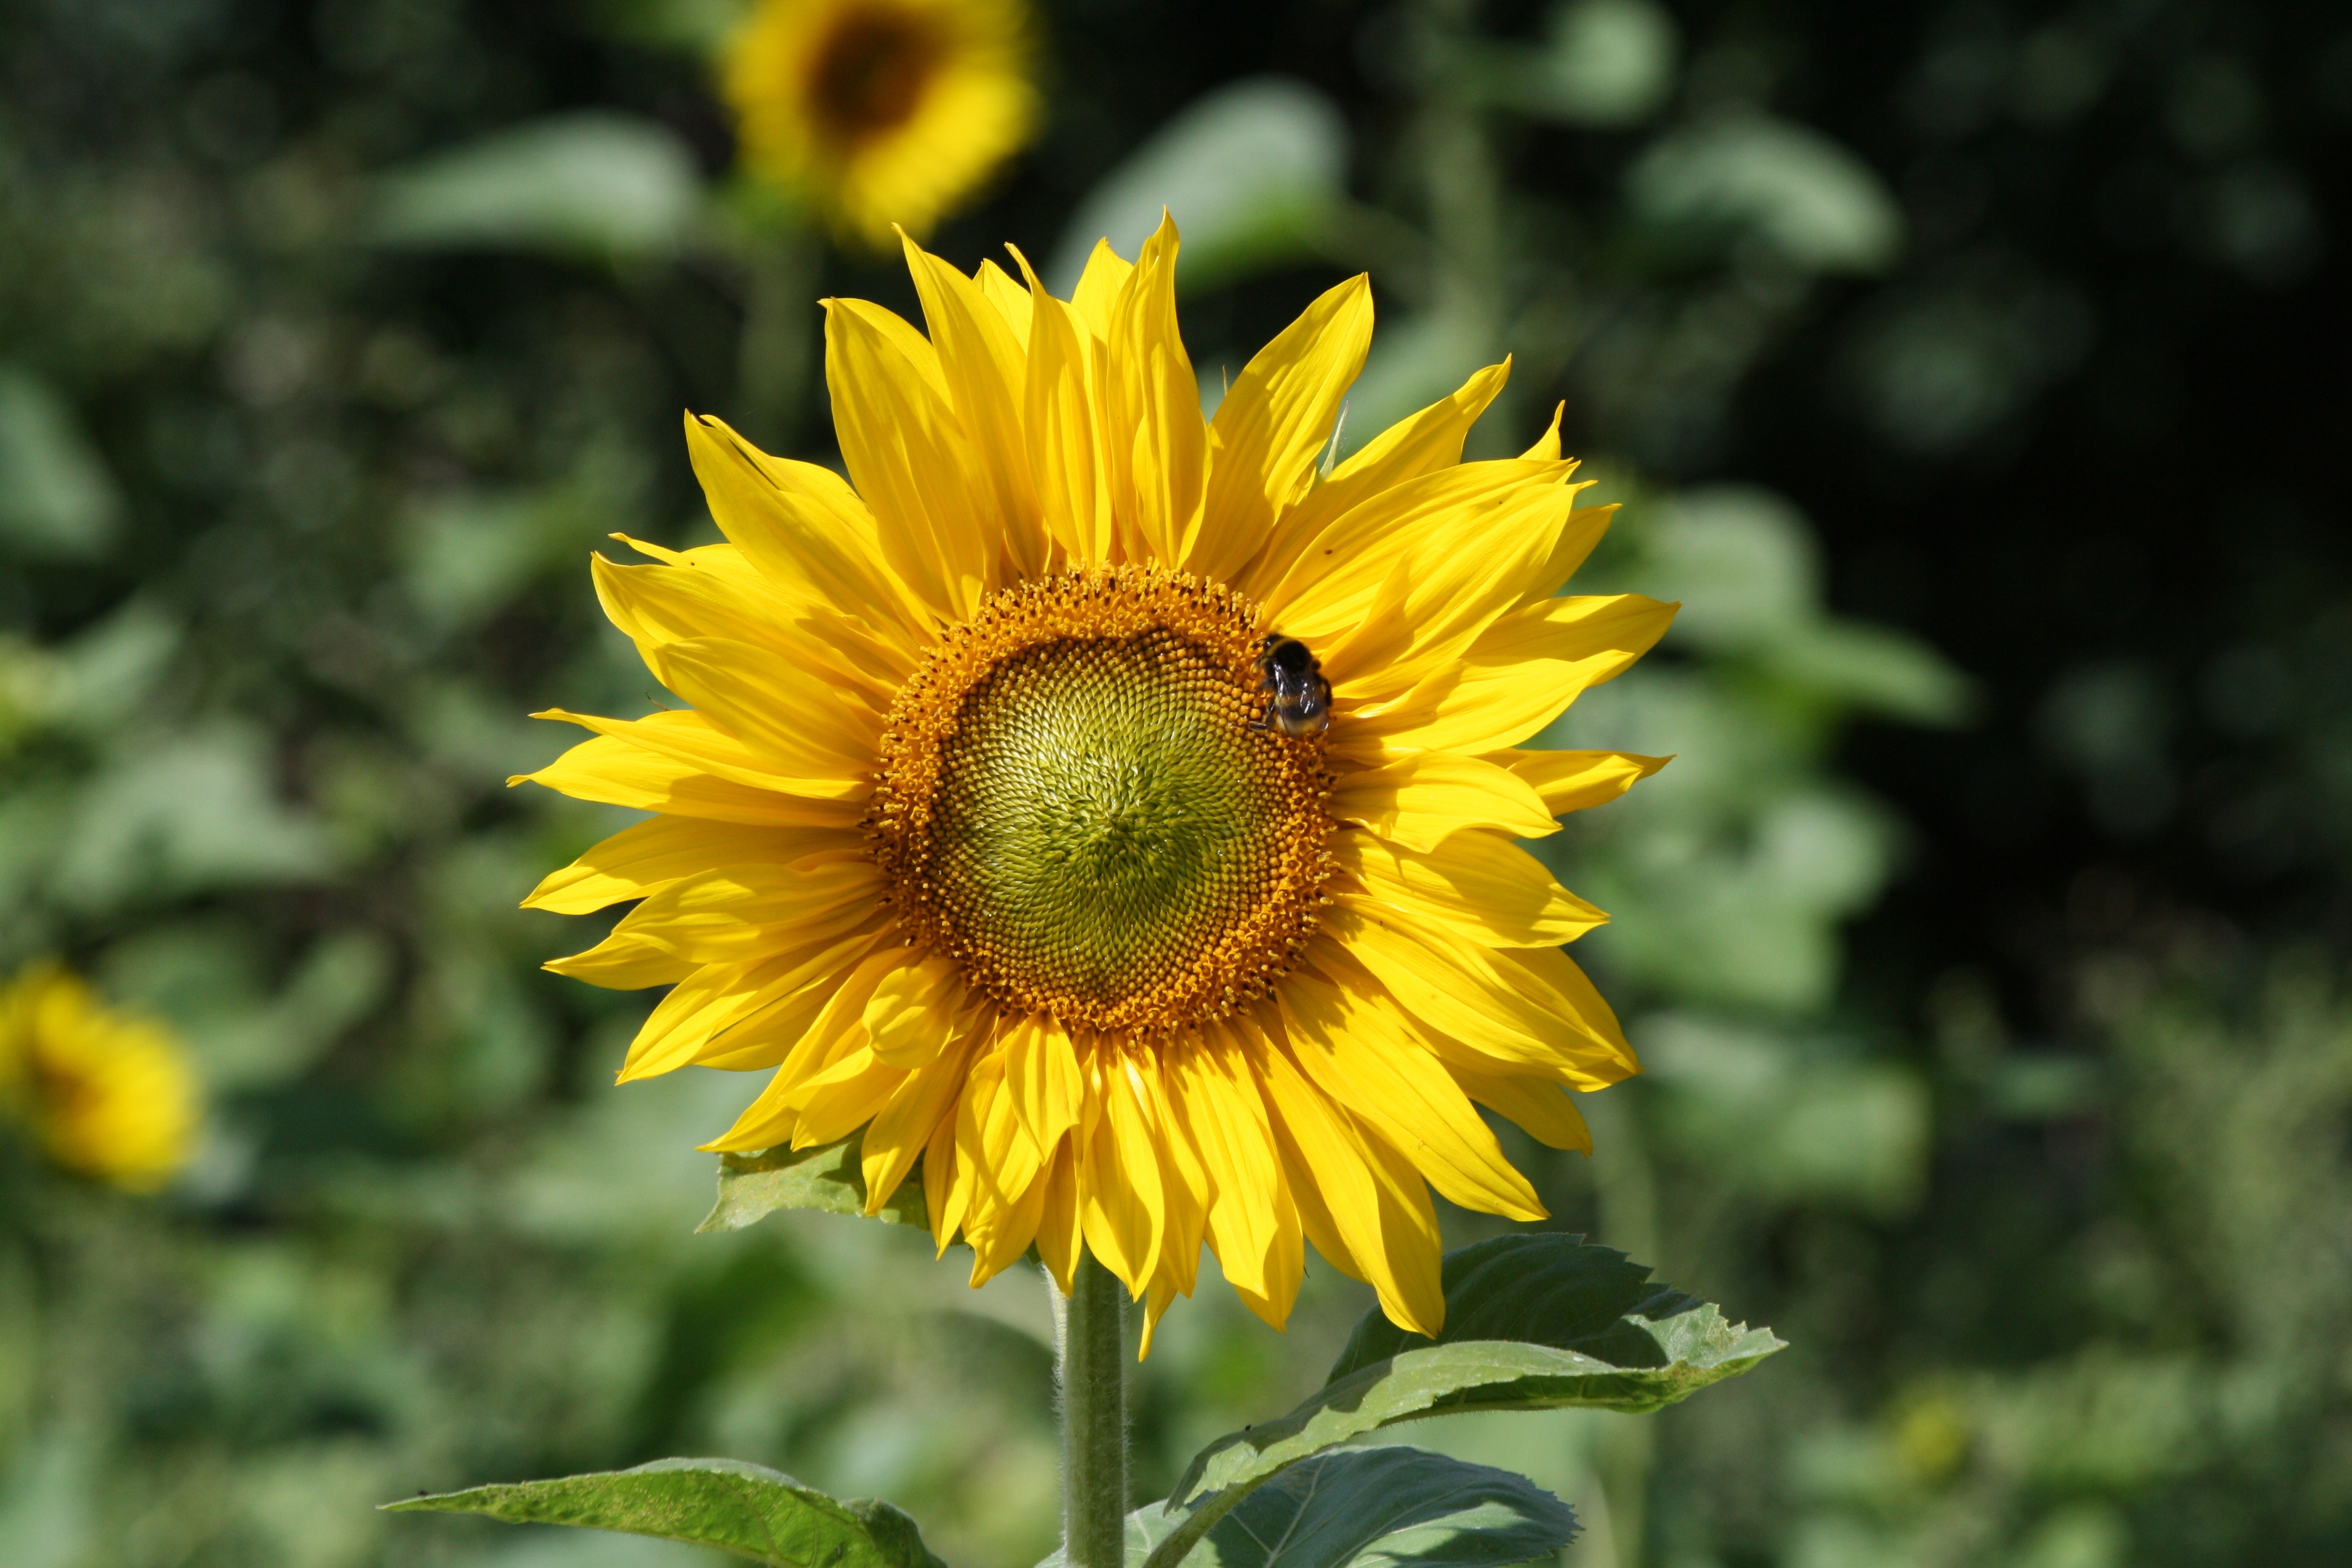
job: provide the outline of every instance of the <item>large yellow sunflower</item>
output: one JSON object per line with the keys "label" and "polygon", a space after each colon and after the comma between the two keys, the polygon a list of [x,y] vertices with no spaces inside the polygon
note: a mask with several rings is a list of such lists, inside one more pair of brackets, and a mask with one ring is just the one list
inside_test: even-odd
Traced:
{"label": "large yellow sunflower", "polygon": [[52,1160],[61,1167],[137,1193],[157,1190],[184,1166],[193,1151],[201,1116],[201,1094],[184,1046],[162,1026],[106,1006],[82,981],[52,964],[35,964],[0,991],[0,1101],[20,1117]]}
{"label": "large yellow sunflower", "polygon": [[[1611,1010],[1559,947],[1603,920],[1511,841],[1555,832],[1557,815],[1612,799],[1659,762],[1625,753],[1513,749],[1654,643],[1674,608],[1637,595],[1554,597],[1601,535],[1611,508],[1578,509],[1554,428],[1517,460],[1461,463],[1465,434],[1505,381],[1497,365],[1325,472],[1318,461],[1372,331],[1367,280],[1334,287],[1249,363],[1207,422],[1174,312],[1175,231],[1164,224],[1132,267],[1101,246],[1067,303],[985,264],[974,279],[908,244],[930,335],[863,300],[829,302],[826,372],[848,476],[761,453],[713,418],[686,420],[691,457],[727,543],[593,568],[604,607],[684,707],[627,721],[554,713],[596,733],[530,778],[571,795],[657,812],[547,879],[528,904],[568,913],[642,899],[599,946],[550,967],[610,987],[672,986],[630,1049],[624,1081],[695,1063],[774,1074],[715,1150],[825,1144],[859,1130],[869,1202],[877,1209],[919,1163],[935,1237],[973,1247],[977,1283],[1034,1247],[1066,1289],[1083,1245],[1157,1315],[1192,1288],[1204,1240],[1244,1301],[1279,1327],[1296,1297],[1306,1243],[1376,1290],[1397,1323],[1429,1332],[1442,1321],[1438,1228],[1428,1193],[1520,1220],[1544,1212],[1475,1108],[1485,1104],[1555,1147],[1590,1148],[1571,1097],[1637,1070]],[[1329,682],[1328,728],[1316,729],[1314,674],[1273,639],[1297,639]],[[1266,689],[1270,654],[1296,701]]]}
{"label": "large yellow sunflower", "polygon": [[1036,127],[1039,100],[1030,73],[1029,21],[1022,0],[761,0],[726,46],[722,79],[748,162],[761,174],[811,195],[837,228],[872,243],[887,244],[894,224],[920,235],[1028,140]]}

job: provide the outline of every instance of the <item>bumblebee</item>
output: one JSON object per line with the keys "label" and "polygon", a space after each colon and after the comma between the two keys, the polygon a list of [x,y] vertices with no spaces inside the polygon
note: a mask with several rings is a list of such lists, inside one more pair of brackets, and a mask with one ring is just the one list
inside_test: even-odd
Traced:
{"label": "bumblebee", "polygon": [[1270,694],[1265,711],[1251,729],[1276,731],[1296,740],[1323,733],[1330,721],[1331,687],[1320,673],[1320,665],[1303,642],[1276,634],[1265,635],[1256,664],[1261,676],[1261,689]]}

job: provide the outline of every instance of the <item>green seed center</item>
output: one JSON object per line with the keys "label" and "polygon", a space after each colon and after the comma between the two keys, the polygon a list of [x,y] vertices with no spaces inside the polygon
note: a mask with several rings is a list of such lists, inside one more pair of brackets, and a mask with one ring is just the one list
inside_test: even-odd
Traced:
{"label": "green seed center", "polygon": [[1248,931],[1295,860],[1287,765],[1280,740],[1251,727],[1262,704],[1187,637],[1158,627],[1133,637],[1045,642],[1008,658],[966,694],[941,753],[940,786],[934,801],[932,898],[976,965],[1021,994],[1070,998],[1085,1012],[1118,1016],[1123,1004],[1179,983],[1236,937]]}

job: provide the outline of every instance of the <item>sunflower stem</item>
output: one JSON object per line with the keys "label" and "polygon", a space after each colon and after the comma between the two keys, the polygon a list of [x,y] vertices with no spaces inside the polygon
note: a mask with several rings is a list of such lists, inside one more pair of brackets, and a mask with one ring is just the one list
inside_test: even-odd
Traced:
{"label": "sunflower stem", "polygon": [[1124,1402],[1123,1289],[1116,1278],[1088,1253],[1081,1250],[1066,1301],[1057,1300],[1058,1374],[1063,1453],[1065,1559],[1069,1568],[1123,1568],[1127,1476],[1127,1431]]}

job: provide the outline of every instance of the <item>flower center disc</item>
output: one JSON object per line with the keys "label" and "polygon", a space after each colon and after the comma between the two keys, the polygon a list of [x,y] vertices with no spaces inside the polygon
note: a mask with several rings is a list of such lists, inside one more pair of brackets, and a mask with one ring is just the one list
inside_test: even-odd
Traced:
{"label": "flower center disc", "polygon": [[1061,574],[1006,590],[951,633],[904,688],[886,731],[874,829],[906,934],[953,955],[974,983],[1010,1006],[1099,1028],[1156,1033],[1219,1016],[1267,990],[1312,931],[1330,864],[1319,743],[1260,730],[1255,608],[1231,592],[1145,567]]}
{"label": "flower center disc", "polygon": [[845,15],[816,50],[809,72],[809,100],[813,112],[830,135],[842,142],[855,142],[895,129],[912,116],[935,70],[941,50],[940,41],[919,17],[879,6]]}

